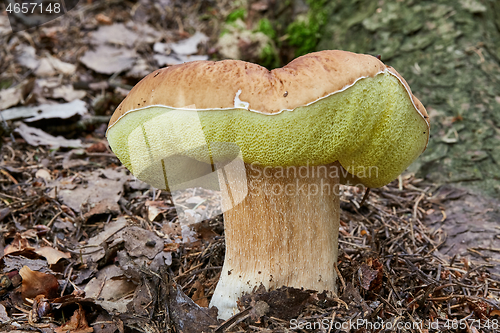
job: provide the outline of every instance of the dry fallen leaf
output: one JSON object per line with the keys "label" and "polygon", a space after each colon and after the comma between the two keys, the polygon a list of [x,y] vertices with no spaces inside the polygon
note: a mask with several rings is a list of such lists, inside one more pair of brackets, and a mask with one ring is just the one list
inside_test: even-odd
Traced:
{"label": "dry fallen leaf", "polygon": [[377,258],[368,258],[367,263],[371,268],[377,272],[377,274],[373,280],[371,282],[369,288],[370,291],[377,293],[379,292],[383,285],[384,266],[383,268],[383,266]]}
{"label": "dry fallen leaf", "polygon": [[157,62],[159,66],[165,66],[176,65],[188,62],[195,61],[208,60],[208,56],[204,55],[179,55],[175,54],[167,55],[160,54],[156,54],[152,56]]}
{"label": "dry fallen leaf", "polygon": [[47,58],[51,66],[59,73],[65,75],[72,75],[75,73],[76,69],[76,65],[65,62],[62,61],[52,56],[48,55],[47,54]]}
{"label": "dry fallen leaf", "polygon": [[93,326],[96,333],[108,333],[123,332],[118,330],[117,324],[109,314],[105,312],[99,314],[95,320],[92,325]]}
{"label": "dry fallen leaf", "polygon": [[45,181],[49,181],[52,180],[52,177],[49,170],[45,169],[40,169],[36,171],[35,176],[37,178],[41,178],[45,180]]}
{"label": "dry fallen leaf", "polygon": [[201,43],[206,43],[209,38],[204,34],[200,32],[196,32],[194,35],[186,39],[181,40],[176,43],[161,43],[159,42],[154,44],[154,51],[161,54],[168,54],[171,49],[175,54],[180,55],[190,55],[194,54],[198,52],[198,45]]}
{"label": "dry fallen leaf", "polygon": [[366,264],[364,262],[358,270],[358,275],[360,283],[360,284],[365,290],[369,290],[371,282],[375,279],[378,273],[378,271],[373,269],[369,266]]}
{"label": "dry fallen leaf", "polygon": [[40,129],[28,126],[22,122],[15,131],[29,144],[33,146],[49,146],[54,149],[61,147],[70,147],[77,148],[82,147],[82,143],[80,139],[65,139],[64,137],[60,136],[55,137],[47,133]]}
{"label": "dry fallen leaf", "polygon": [[163,201],[155,201],[147,200],[145,204],[145,205],[148,209],[148,217],[149,221],[153,221],[163,213],[172,207],[169,204]]}
{"label": "dry fallen leaf", "polygon": [[87,221],[91,219],[95,216],[112,214],[113,215],[117,215],[121,212],[120,207],[117,202],[116,202],[111,199],[103,199],[103,200],[96,204],[89,205],[91,206],[90,210],[86,213],[84,215],[84,220]]}
{"label": "dry fallen leaf", "polygon": [[91,33],[91,42],[95,45],[108,44],[131,47],[142,37],[135,32],[130,30],[122,23],[116,23],[111,25],[98,27],[98,30]]}
{"label": "dry fallen leaf", "polygon": [[[85,205],[90,208],[105,200],[111,200],[107,204],[113,212],[119,210],[116,204],[121,197],[123,192],[123,185],[130,177],[121,169],[98,169],[92,172],[80,172],[79,174],[81,181],[80,185],[73,183],[74,178],[68,177],[53,181],[47,186],[55,188],[48,194],[55,197],[56,193],[55,189],[57,186],[57,196],[59,200],[76,212],[80,212]],[[114,204],[110,207],[111,202]]]}
{"label": "dry fallen leaf", "polygon": [[52,97],[55,98],[61,98],[69,102],[76,100],[80,100],[86,96],[86,91],[82,90],[75,90],[72,85],[67,84],[69,85],[63,85],[58,87],[53,90]]}
{"label": "dry fallen leaf", "polygon": [[28,239],[27,239],[20,234],[16,233],[12,242],[5,247],[3,253],[4,256],[9,254],[15,252],[21,251],[26,249],[29,250],[33,250],[33,248],[29,243]]}
{"label": "dry fallen leaf", "polygon": [[[137,60],[132,69],[127,72],[126,75],[128,77],[140,79],[147,75],[153,71],[153,67],[149,64],[147,60],[141,58]],[[115,89],[115,93],[124,97],[126,96],[129,91],[129,90],[124,89],[119,87],[116,88]]]}
{"label": "dry fallen leaf", "polygon": [[16,105],[20,103],[23,98],[22,93],[22,88],[19,86],[15,87],[14,87],[6,89],[0,90],[0,110],[3,110]]}
{"label": "dry fallen leaf", "polygon": [[165,272],[165,267],[160,272],[160,276],[162,276],[160,293],[162,292],[167,293],[168,296],[166,300],[171,314],[171,318],[176,328],[180,331],[188,333],[203,332],[205,328],[211,325],[218,325],[218,323],[214,316],[213,309],[202,308],[183,292],[181,287],[171,280],[171,279]]}
{"label": "dry fallen leaf", "polygon": [[71,75],[76,71],[76,66],[72,64],[64,62],[50,55],[45,56],[47,57],[40,58],[38,66],[35,71],[35,75],[38,77],[50,77],[56,75],[56,74]]}
{"label": "dry fallen leaf", "polygon": [[40,273],[42,272],[32,271],[28,266],[23,266],[19,272],[22,278],[21,294],[23,298],[33,298],[39,295],[45,295],[48,299],[56,296],[59,285],[56,277],[50,274]]}
{"label": "dry fallen leaf", "polygon": [[1,15],[0,18],[0,36],[2,36],[2,37],[12,33],[12,30],[9,21],[8,17],[6,16]]}
{"label": "dry fallen leaf", "polygon": [[204,289],[205,288],[199,280],[196,280],[192,288],[196,290],[195,291],[192,297],[192,300],[198,305],[202,307],[208,308],[209,306],[208,298],[205,296]]}
{"label": "dry fallen leaf", "polygon": [[105,253],[104,248],[100,245],[108,240],[114,235],[124,228],[128,225],[128,221],[123,217],[119,217],[116,221],[111,222],[105,225],[105,229],[97,234],[97,235],[89,239],[86,246],[81,249],[81,253],[84,260],[89,260],[93,262],[97,262],[104,257]]}
{"label": "dry fallen leaf", "polygon": [[31,46],[23,44],[20,44],[15,47],[16,60],[20,65],[28,68],[34,70],[39,66],[40,62],[37,57],[35,48]]}
{"label": "dry fallen leaf", "polygon": [[0,322],[4,323],[10,321],[10,319],[8,315],[4,306],[5,305],[0,304]]}
{"label": "dry fallen leaf", "polygon": [[94,332],[93,328],[88,326],[88,323],[85,317],[85,312],[79,303],[79,307],[73,314],[69,321],[68,321],[60,327],[56,328],[54,331],[57,333],[89,333]]}
{"label": "dry fallen leaf", "polygon": [[121,268],[114,265],[108,265],[101,269],[96,275],[86,286],[84,290],[87,298],[95,298],[95,303],[100,305],[110,313],[116,311],[121,313],[126,312],[126,306],[132,300],[124,296],[131,295],[136,288],[136,285],[127,278]]}
{"label": "dry fallen leaf", "polygon": [[119,48],[106,45],[99,45],[95,51],[88,50],[80,59],[80,60],[84,65],[98,73],[107,74],[112,74],[130,69],[134,64],[137,58],[137,54],[134,49]]}
{"label": "dry fallen leaf", "polygon": [[13,255],[7,255],[3,257],[4,266],[3,271],[8,272],[19,271],[23,266],[27,266],[32,270],[46,273],[50,273],[52,272],[48,267],[46,260],[38,259],[30,259],[22,255],[25,254],[33,254],[31,251],[24,253],[24,251]]}
{"label": "dry fallen leaf", "polygon": [[34,73],[37,77],[50,77],[56,74],[55,70],[52,66],[49,59],[45,57],[44,57],[40,59],[39,64]]}
{"label": "dry fallen leaf", "polygon": [[[24,119],[25,122],[29,122],[38,121],[44,119],[68,119],[74,116],[82,116],[88,113],[87,112],[86,103],[81,100],[75,100],[69,103],[55,104],[44,104],[36,106],[24,107],[16,107],[1,111],[1,115],[6,121],[9,120]],[[46,82],[37,82],[37,84],[45,84]]]}
{"label": "dry fallen leaf", "polygon": [[124,230],[121,236],[125,242],[125,248],[130,256],[135,257],[140,257],[144,256],[148,258],[148,259],[152,259],[159,253],[164,250],[164,243],[162,239],[153,232],[144,229],[139,227],[134,226],[130,226]]}
{"label": "dry fallen leaf", "polygon": [[36,253],[46,258],[47,261],[49,265],[51,265],[56,264],[59,260],[64,258],[67,259],[71,258],[71,256],[69,253],[65,253],[58,250],[54,248],[47,246],[45,247],[41,247],[35,250]]}

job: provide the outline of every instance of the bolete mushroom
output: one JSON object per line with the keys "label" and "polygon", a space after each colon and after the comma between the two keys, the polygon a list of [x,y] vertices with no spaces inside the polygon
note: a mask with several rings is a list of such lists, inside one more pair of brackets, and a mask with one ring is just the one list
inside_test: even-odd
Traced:
{"label": "bolete mushroom", "polygon": [[[112,116],[107,134],[111,148],[126,167],[137,177],[159,188],[168,189],[170,184],[190,181],[190,176],[182,177],[185,172],[203,177],[204,172],[190,172],[205,164],[209,171],[220,170],[238,155],[242,159],[243,177],[229,177],[220,171],[219,185],[226,208],[224,214],[226,253],[221,276],[211,301],[219,310],[219,317],[225,319],[235,313],[237,298],[262,283],[268,289],[286,286],[324,291],[336,291],[336,272],[334,268],[338,251],[339,207],[339,182],[344,181],[369,187],[381,187],[396,178],[425,150],[429,135],[429,121],[425,108],[412,93],[407,83],[393,68],[385,65],[375,57],[342,51],[323,51],[299,57],[284,67],[270,71],[255,64],[231,60],[215,62],[199,61],[169,67],[152,72],[134,87]],[[181,157],[190,158],[193,164],[179,163]],[[242,199],[233,199],[244,191]]]}

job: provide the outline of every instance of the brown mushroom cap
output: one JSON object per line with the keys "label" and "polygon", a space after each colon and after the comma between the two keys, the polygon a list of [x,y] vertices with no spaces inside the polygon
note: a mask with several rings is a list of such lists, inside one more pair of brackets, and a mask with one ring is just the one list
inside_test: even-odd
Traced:
{"label": "brown mushroom cap", "polygon": [[423,116],[428,116],[426,110],[418,99],[412,95],[409,86],[399,73],[391,67],[387,66],[375,57],[368,55],[336,50],[330,50],[313,53],[297,58],[285,66],[271,71],[256,64],[236,60],[210,61],[196,61],[159,69],[147,76],[134,87],[123,102],[118,106],[109,123],[110,127],[123,115],[136,109],[154,105],[161,105],[176,108],[211,109],[223,109],[234,108],[234,99],[240,89],[239,99],[249,103],[248,109],[267,114],[273,114],[303,106],[352,86],[360,78],[373,77],[385,71],[389,72],[398,78],[407,90],[418,112]]}

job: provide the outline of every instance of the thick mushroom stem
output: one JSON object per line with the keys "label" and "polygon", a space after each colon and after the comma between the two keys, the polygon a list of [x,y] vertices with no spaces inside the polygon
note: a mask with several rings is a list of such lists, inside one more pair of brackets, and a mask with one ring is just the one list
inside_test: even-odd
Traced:
{"label": "thick mushroom stem", "polygon": [[[323,291],[336,291],[336,272],[334,268],[338,256],[339,207],[339,180],[340,166],[337,162],[328,165],[281,168],[271,168],[245,164],[247,179],[237,181],[247,182],[248,194],[243,201],[224,213],[224,218],[226,249],[225,259],[221,275],[210,305],[219,308],[219,318],[226,319],[237,312],[237,299],[262,283],[268,290],[285,286]],[[230,191],[223,191],[223,206],[232,200]],[[221,184],[221,188],[239,188],[234,184]]]}

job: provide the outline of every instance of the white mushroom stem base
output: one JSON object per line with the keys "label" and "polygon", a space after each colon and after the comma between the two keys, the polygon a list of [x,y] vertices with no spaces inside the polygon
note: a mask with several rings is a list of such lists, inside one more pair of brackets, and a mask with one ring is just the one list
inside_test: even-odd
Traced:
{"label": "white mushroom stem base", "polygon": [[[219,281],[209,306],[216,306],[219,310],[219,318],[226,319],[238,312],[237,301],[244,293],[249,293],[262,283],[268,291],[284,286],[309,289],[321,292],[325,290],[336,292],[336,272],[334,268],[338,256],[339,207],[339,176],[332,176],[332,170],[336,168],[339,173],[340,164],[334,163],[326,166],[290,168],[287,176],[286,168],[264,168],[253,165],[246,165],[247,180],[237,180],[248,184],[248,194],[242,202],[224,213],[224,218],[226,249],[225,260]],[[231,199],[231,194],[223,193],[223,202]],[[235,188],[234,184],[225,184],[220,188]]]}

